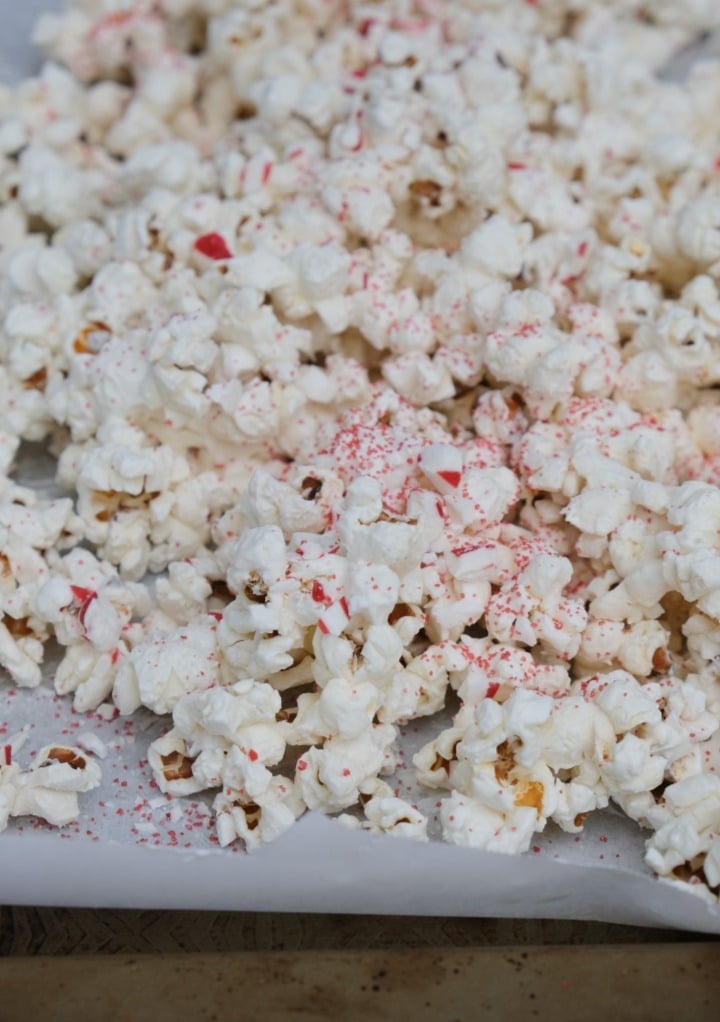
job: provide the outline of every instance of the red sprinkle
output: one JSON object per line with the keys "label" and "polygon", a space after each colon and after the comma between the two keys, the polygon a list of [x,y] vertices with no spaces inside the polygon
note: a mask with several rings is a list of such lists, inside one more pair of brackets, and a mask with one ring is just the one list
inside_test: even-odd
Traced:
{"label": "red sprinkle", "polygon": [[461,472],[454,470],[445,470],[438,472],[439,477],[440,477],[451,486],[456,488],[459,484],[461,479]]}
{"label": "red sprinkle", "polygon": [[499,682],[492,682],[488,687],[486,694],[486,698],[493,698],[497,693],[500,687]]}
{"label": "red sprinkle", "polygon": [[5,765],[10,766],[12,761],[12,746],[8,744],[4,746],[4,755]]}
{"label": "red sprinkle", "polygon": [[196,239],[194,246],[197,251],[209,258],[217,260],[229,259],[232,258],[232,253],[229,249],[224,239],[219,233],[213,232],[201,236]]}
{"label": "red sprinkle", "polygon": [[349,768],[344,768],[342,772],[343,776],[347,777],[351,775],[351,772]]}
{"label": "red sprinkle", "polygon": [[513,162],[508,162],[507,167],[508,170],[519,170],[526,169],[526,164],[521,162],[517,162],[511,161]]}
{"label": "red sprinkle", "polygon": [[345,597],[344,596],[339,599],[339,604],[346,616],[350,617],[348,605]]}
{"label": "red sprinkle", "polygon": [[248,752],[248,757],[250,761],[254,762],[258,760],[258,754],[255,749],[250,749]]}
{"label": "red sprinkle", "polygon": [[302,759],[299,759],[297,763],[297,769],[298,771],[302,771],[306,770],[308,765],[306,761]]}
{"label": "red sprinkle", "polygon": [[316,602],[323,603],[328,599],[327,595],[322,584],[319,580],[314,580],[311,593],[312,599]]}

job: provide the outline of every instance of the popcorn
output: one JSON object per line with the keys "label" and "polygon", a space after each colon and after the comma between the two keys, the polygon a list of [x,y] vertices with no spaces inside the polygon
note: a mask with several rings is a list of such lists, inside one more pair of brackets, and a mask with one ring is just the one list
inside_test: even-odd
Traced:
{"label": "popcorn", "polygon": [[[669,786],[663,795],[670,819],[648,840],[646,857],[649,865],[661,876],[673,874],[703,882],[713,889],[717,886],[717,827],[720,809],[720,788],[717,777],[710,775],[693,776]],[[687,870],[687,875],[680,870]]]}
{"label": "popcorn", "polygon": [[0,623],[0,664],[17,684],[23,687],[35,687],[40,684],[42,677],[40,666],[43,654],[43,644],[27,629],[23,621],[6,617]]}
{"label": "popcorn", "polygon": [[281,737],[281,729],[275,726],[281,703],[279,693],[270,686],[249,680],[237,681],[230,686],[190,693],[178,701],[173,710],[174,727],[186,738],[194,740],[197,729],[206,734],[223,738],[231,745],[246,752],[252,761],[275,763],[281,759],[284,751],[284,742]]}
{"label": "popcorn", "polygon": [[162,792],[175,796],[190,795],[202,790],[205,786],[204,782],[194,777],[192,767],[195,760],[187,754],[186,740],[172,730],[150,744],[148,751],[148,759],[155,781]]}
{"label": "popcorn", "polygon": [[366,732],[372,725],[379,699],[376,687],[368,682],[355,684],[342,678],[335,678],[326,683],[321,692],[316,706],[317,712],[323,724],[323,730],[326,735],[336,735],[342,739],[354,739]]}
{"label": "popcorn", "polygon": [[119,646],[111,652],[100,653],[84,644],[70,646],[58,667],[55,676],[55,689],[60,694],[74,693],[73,707],[79,712],[86,712],[97,707],[111,695],[115,678],[115,669],[121,657],[125,652],[124,647]]}
{"label": "popcorn", "polygon": [[665,760],[661,757],[652,755],[646,743],[632,734],[625,734],[616,746],[612,758],[602,772],[602,776],[609,790],[615,794],[624,795],[653,790],[661,784],[665,770]]}
{"label": "popcorn", "polygon": [[431,646],[425,652],[409,661],[408,665],[393,672],[391,680],[385,685],[382,703],[378,716],[381,721],[391,723],[412,719],[433,714],[443,707],[452,667],[457,665],[452,649],[443,643]]}
{"label": "popcorn", "polygon": [[541,554],[534,558],[512,584],[507,584],[489,601],[486,616],[488,631],[492,637],[501,642],[517,641],[530,647],[539,641],[563,658],[569,659],[577,653],[580,642],[580,635],[587,621],[587,615],[579,601],[566,599],[560,594],[571,578],[572,568],[566,559]]}
{"label": "popcorn", "polygon": [[367,801],[363,808],[366,821],[364,825],[371,833],[382,833],[394,836],[408,837],[423,841],[427,841],[427,819],[414,807],[402,799],[391,797],[382,797],[374,796]]}
{"label": "popcorn", "polygon": [[240,837],[248,850],[276,839],[289,828],[304,811],[305,806],[293,782],[283,777],[275,777],[265,791],[254,799],[243,801],[243,796],[233,798],[223,793],[217,796],[213,804],[217,817],[218,841],[224,847]]}
{"label": "popcorn", "polygon": [[215,619],[210,616],[205,619],[174,630],[166,635],[157,635],[144,644],[135,647],[121,663],[114,683],[113,698],[121,713],[130,714],[143,704],[157,713],[169,713],[182,697],[198,689],[206,689],[219,683],[222,676],[222,667],[217,654],[217,642],[214,631]]}
{"label": "popcorn", "polygon": [[[426,839],[429,820],[386,781],[399,757],[397,728],[461,703],[453,720],[416,753],[418,783],[442,793],[438,822],[447,841],[518,853],[552,820],[571,834],[611,801],[649,830],[650,866],[707,894],[720,876],[713,777],[720,708],[715,660],[720,654],[720,446],[717,442],[719,202],[714,193],[716,71],[706,64],[678,87],[655,75],[676,48],[719,22],[712,3],[660,4],[653,20],[619,5],[573,5],[570,34],[564,4],[445,5],[447,10],[378,3],[338,19],[334,4],[168,2],[117,6],[86,1],[41,20],[37,36],[52,60],[37,77],[0,96],[0,264],[0,664],[15,685],[38,686],[49,642],[62,647],[54,685],[78,710],[172,713],[172,725],[147,753],[158,788],[175,797],[212,790],[219,843],[254,847],[283,833],[306,808],[337,814],[354,828]],[[0,818],[33,810],[60,824],[77,813],[77,786],[95,784],[94,767],[71,758],[19,771],[10,754],[0,785]],[[57,461],[56,483],[69,494],[56,500],[16,485],[16,459],[26,442],[41,443]]]}
{"label": "popcorn", "polygon": [[101,769],[78,748],[59,745],[51,745],[42,749],[27,771],[22,771],[16,763],[6,762],[0,769],[0,831],[7,827],[9,818],[30,815],[40,817],[53,826],[63,827],[78,817],[80,811],[78,795],[99,786]]}
{"label": "popcorn", "polygon": [[491,851],[517,854],[528,849],[533,835],[537,818],[535,810],[529,806],[516,806],[511,802],[503,804],[502,809],[489,808],[480,801],[454,791],[451,796],[442,800],[441,817],[444,839],[451,843],[466,847],[478,848]]}
{"label": "popcorn", "polygon": [[356,738],[344,739],[333,736],[327,739],[322,748],[312,747],[297,760],[295,782],[308,808],[330,812],[335,812],[357,803],[362,785],[381,771],[392,772],[394,761],[388,750],[397,734],[395,728],[388,724],[377,724]]}

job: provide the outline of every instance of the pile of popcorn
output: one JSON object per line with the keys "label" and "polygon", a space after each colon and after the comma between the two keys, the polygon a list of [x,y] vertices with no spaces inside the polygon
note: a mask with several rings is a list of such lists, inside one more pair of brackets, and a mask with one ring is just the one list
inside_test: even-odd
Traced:
{"label": "pile of popcorn", "polygon": [[[574,834],[592,812],[613,804],[648,832],[647,862],[654,871],[716,902],[720,886],[720,121],[720,63],[697,63],[681,85],[657,74],[674,53],[720,23],[716,0],[380,0],[74,0],[65,14],[41,17],[35,35],[49,59],[38,75],[0,94],[0,663],[13,686],[38,686],[49,642],[65,651],[53,683],[80,711],[147,708],[169,720],[148,756],[157,785],[173,797],[213,790],[218,839],[253,846],[279,836],[309,807],[368,830],[425,839],[429,820],[392,787],[400,726],[451,708],[454,720],[414,757],[419,790],[437,789],[442,837],[455,844],[505,852],[524,852],[549,821]],[[48,747],[24,774],[7,745],[0,773],[0,819],[32,812],[60,825],[77,814],[77,793],[98,784],[98,765],[73,747]],[[16,454],[29,441],[57,456],[57,481],[68,497],[48,501],[13,479]]]}

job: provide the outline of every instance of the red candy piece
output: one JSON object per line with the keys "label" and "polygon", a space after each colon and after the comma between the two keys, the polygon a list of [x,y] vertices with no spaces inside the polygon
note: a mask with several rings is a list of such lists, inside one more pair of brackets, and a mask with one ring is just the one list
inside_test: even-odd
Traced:
{"label": "red candy piece", "polygon": [[451,486],[456,488],[459,484],[461,479],[461,474],[459,471],[451,470],[438,471],[439,478],[441,478]]}
{"label": "red candy piece", "polygon": [[81,604],[78,614],[78,619],[82,627],[85,628],[85,617],[91,604],[97,597],[97,592],[91,589],[79,586],[71,585],[70,587],[74,597]]}
{"label": "red candy piece", "polygon": [[201,236],[196,239],[194,246],[197,251],[209,258],[217,260],[229,259],[232,258],[232,253],[228,248],[224,238],[218,233],[213,232]]}

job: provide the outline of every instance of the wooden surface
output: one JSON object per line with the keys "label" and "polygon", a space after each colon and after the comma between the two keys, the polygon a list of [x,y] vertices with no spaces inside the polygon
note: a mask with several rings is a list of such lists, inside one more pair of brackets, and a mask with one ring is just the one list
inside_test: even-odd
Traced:
{"label": "wooden surface", "polygon": [[496,1022],[608,1022],[614,1015],[618,1021],[716,1022],[720,1017],[720,940],[674,931],[618,926],[598,922],[214,912],[100,910],[0,907],[0,1022],[104,1020],[123,1022],[224,1022],[304,1020],[308,1022],[357,1022],[408,1019],[414,1022],[473,1022],[484,1019]]}
{"label": "wooden surface", "polygon": [[206,954],[199,955],[5,958],[0,960],[1,1022],[24,1022],[28,1019],[76,1022],[80,1019],[110,1019],[125,1022],[176,1022],[181,1019],[227,1022],[245,1019],[279,1022],[297,1017],[310,1022],[358,1022],[411,1019],[415,1022],[450,1022],[546,1020],[557,1022],[606,1022],[613,1014],[623,1022],[683,1022],[716,1022],[720,1011],[720,947],[718,943],[652,945],[445,949],[402,951]]}
{"label": "wooden surface", "polygon": [[557,944],[621,944],[685,942],[699,939],[695,935],[676,931],[563,920],[492,919],[223,912],[151,911],[0,907],[0,956],[17,955],[118,954],[196,952],[362,950],[398,950],[406,948],[441,948]]}

